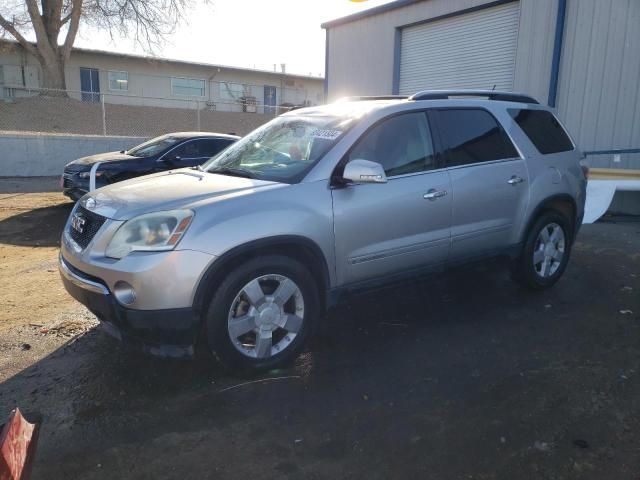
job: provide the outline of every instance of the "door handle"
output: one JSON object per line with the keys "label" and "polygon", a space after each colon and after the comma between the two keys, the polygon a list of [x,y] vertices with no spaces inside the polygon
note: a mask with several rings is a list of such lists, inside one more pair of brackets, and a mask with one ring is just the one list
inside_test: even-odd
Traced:
{"label": "door handle", "polygon": [[513,175],[508,181],[509,184],[511,185],[515,185],[523,182],[524,180],[523,178],[516,175]]}
{"label": "door handle", "polygon": [[427,193],[423,195],[423,198],[429,200],[435,200],[438,198],[446,196],[448,192],[445,190],[440,190],[430,189]]}

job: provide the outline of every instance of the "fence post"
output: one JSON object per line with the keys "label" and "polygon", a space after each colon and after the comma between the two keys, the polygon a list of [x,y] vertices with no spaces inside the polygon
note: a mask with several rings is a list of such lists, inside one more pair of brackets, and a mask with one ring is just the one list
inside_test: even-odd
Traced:
{"label": "fence post", "polygon": [[100,95],[101,101],[102,118],[103,132],[103,136],[107,135],[106,121],[105,100],[105,96],[106,95],[102,94]]}
{"label": "fence post", "polygon": [[196,112],[197,118],[197,131],[201,131],[201,119],[200,112],[199,101],[195,100],[196,108],[197,114]]}

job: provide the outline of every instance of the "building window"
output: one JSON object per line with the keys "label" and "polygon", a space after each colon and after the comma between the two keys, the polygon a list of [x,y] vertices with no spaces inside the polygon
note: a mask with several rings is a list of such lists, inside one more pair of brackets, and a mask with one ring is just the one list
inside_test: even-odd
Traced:
{"label": "building window", "polygon": [[109,90],[122,91],[128,91],[128,72],[124,71],[108,71]]}
{"label": "building window", "polygon": [[205,80],[179,77],[171,77],[171,86],[172,94],[178,96],[182,96],[205,97]]}
{"label": "building window", "polygon": [[24,67],[16,65],[0,65],[0,84],[4,84],[8,87],[20,87],[24,86]]}
{"label": "building window", "polygon": [[234,83],[228,82],[220,82],[220,96],[221,100],[232,101],[237,101],[245,96],[245,88],[243,84]]}

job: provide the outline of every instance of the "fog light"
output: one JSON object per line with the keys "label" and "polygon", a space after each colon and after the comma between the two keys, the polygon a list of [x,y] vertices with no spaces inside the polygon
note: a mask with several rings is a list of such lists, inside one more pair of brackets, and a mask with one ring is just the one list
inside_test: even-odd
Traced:
{"label": "fog light", "polygon": [[118,281],[114,286],[113,292],[117,300],[122,304],[129,305],[135,302],[136,298],[135,291],[131,285],[126,282],[122,281]]}

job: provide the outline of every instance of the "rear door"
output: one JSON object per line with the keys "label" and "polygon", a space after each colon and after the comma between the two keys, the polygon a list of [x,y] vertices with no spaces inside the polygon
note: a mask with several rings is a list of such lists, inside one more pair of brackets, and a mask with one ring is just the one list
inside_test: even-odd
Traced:
{"label": "rear door", "polygon": [[439,167],[439,159],[435,153],[430,130],[425,112],[409,112],[384,119],[364,134],[347,155],[346,161],[363,159],[381,163],[389,180],[383,184],[362,184],[333,189],[334,223],[337,277],[341,284],[353,283],[445,263],[448,254],[451,205],[449,174]]}
{"label": "rear door", "polygon": [[524,218],[528,202],[528,173],[526,164],[513,143],[500,124],[489,111],[481,108],[452,108],[433,111],[445,151],[445,162],[451,179],[453,192],[450,259],[454,261],[471,257],[494,253],[516,243],[520,224]]}

